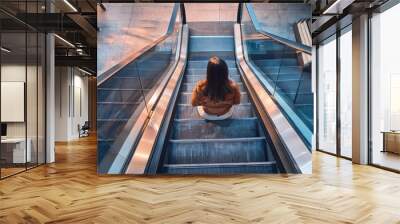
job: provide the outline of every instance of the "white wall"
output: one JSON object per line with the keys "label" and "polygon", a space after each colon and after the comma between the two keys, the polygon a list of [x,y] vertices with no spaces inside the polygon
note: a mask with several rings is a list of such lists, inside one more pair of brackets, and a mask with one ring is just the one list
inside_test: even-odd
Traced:
{"label": "white wall", "polygon": [[[11,64],[6,64],[1,66],[1,81],[11,81],[26,82],[25,78],[26,74],[26,69],[25,65]],[[7,137],[25,137],[25,122],[7,122]],[[27,106],[36,108],[36,88],[28,88],[32,86],[36,86],[36,80],[33,80],[28,76],[29,85],[27,89]],[[29,128],[31,127],[36,130],[36,113],[27,113],[27,118],[28,122],[34,121],[35,124],[28,124],[28,138],[30,132]],[[27,69],[28,74],[36,74],[36,67],[28,66]],[[7,110],[7,108],[1,108],[1,110]],[[28,112],[33,110],[31,108]],[[35,104],[30,104],[33,102]]]}
{"label": "white wall", "polygon": [[[8,65],[2,65],[1,68],[1,81],[16,81],[25,82],[25,76],[26,72],[25,69],[26,69],[25,65],[20,65],[16,64],[12,65]],[[7,123],[7,137],[25,137],[25,123],[23,122],[10,122],[12,123]],[[1,108],[1,110],[5,110],[8,108]]]}
{"label": "white wall", "polygon": [[88,121],[88,77],[80,75],[83,73],[76,74],[76,71],[75,73],[73,86],[74,84],[74,93],[73,91],[74,96],[72,96],[74,101],[72,105],[75,105],[72,109],[72,113],[71,128],[72,126],[71,134],[73,138],[77,138],[79,137],[78,128],[77,129],[78,124],[83,125],[85,121]]}
{"label": "white wall", "polygon": [[55,72],[55,141],[66,141],[68,138],[68,123],[67,123],[69,115],[68,112],[69,103],[68,102],[69,98],[68,93],[68,87],[70,82],[68,73],[69,69],[66,67],[56,67]]}
{"label": "white wall", "polygon": [[56,67],[55,100],[55,141],[70,141],[79,138],[78,125],[83,125],[88,119],[88,78],[81,72],[75,68],[69,67]]}
{"label": "white wall", "polygon": [[[43,68],[30,65],[26,66],[23,64],[13,63],[15,64],[2,64],[1,69],[1,82],[13,81],[24,82],[26,86],[26,105],[22,109],[25,114],[26,111],[26,120],[23,122],[7,122],[7,138],[25,138],[26,135],[29,140],[31,149],[32,161],[36,163],[36,158],[40,158],[38,162],[43,163],[44,159],[44,138],[45,133],[44,128],[45,123],[44,118],[44,83],[42,69]],[[1,110],[10,110],[10,108],[1,108]],[[38,152],[40,156],[36,156]]]}

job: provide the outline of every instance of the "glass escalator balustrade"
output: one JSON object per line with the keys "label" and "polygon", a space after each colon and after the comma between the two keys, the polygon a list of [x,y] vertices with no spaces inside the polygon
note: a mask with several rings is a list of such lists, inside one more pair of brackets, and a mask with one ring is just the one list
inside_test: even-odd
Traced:
{"label": "glass escalator balustrade", "polygon": [[270,40],[247,40],[246,42],[249,59],[261,70],[264,76],[271,84],[273,94],[279,94],[292,106],[294,110],[302,119],[310,129],[312,128],[313,106],[313,94],[311,88],[311,75],[310,66],[301,66],[298,61],[298,56],[296,52],[290,48]]}
{"label": "glass escalator balustrade", "polygon": [[261,81],[283,110],[289,119],[309,145],[311,142],[311,135],[313,128],[313,94],[311,84],[311,63],[303,65],[299,53],[295,50],[264,35],[258,33],[252,23],[247,11],[243,9],[243,14],[241,26],[242,28],[243,44],[245,52],[245,58],[249,64],[259,71],[258,75]]}
{"label": "glass escalator balustrade", "polygon": [[147,104],[157,86],[161,81],[164,75],[175,62],[175,58],[177,46],[179,30],[181,25],[180,21],[177,21],[174,28],[174,32],[151,49],[128,64],[118,71],[110,78],[98,86],[97,110],[98,140],[98,161],[100,164],[107,154],[110,153],[110,148],[113,147],[120,149],[123,141],[128,135],[139,115],[142,110],[147,109]]}

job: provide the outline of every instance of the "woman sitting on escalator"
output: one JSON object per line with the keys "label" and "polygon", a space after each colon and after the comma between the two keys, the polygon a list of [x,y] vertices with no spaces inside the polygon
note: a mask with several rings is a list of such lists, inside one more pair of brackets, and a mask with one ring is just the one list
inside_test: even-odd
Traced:
{"label": "woman sitting on escalator", "polygon": [[240,104],[240,89],[236,83],[228,78],[228,68],[225,61],[216,56],[214,56],[209,59],[207,67],[207,79],[198,82],[193,90],[192,99],[192,105],[197,107],[199,115],[205,119],[210,120],[222,120],[231,117],[233,113],[233,105]]}

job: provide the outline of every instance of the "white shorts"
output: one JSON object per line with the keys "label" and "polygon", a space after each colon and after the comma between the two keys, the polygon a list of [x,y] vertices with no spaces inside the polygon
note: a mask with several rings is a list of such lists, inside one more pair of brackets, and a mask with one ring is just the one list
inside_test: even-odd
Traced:
{"label": "white shorts", "polygon": [[232,106],[228,112],[222,115],[215,115],[207,114],[204,110],[202,106],[197,106],[197,110],[200,116],[205,119],[208,120],[223,120],[228,118],[232,116],[234,110],[234,106]]}

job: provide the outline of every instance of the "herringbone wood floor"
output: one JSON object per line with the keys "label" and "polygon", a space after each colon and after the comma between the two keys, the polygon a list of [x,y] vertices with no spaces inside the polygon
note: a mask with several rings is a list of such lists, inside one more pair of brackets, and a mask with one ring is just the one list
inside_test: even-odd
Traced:
{"label": "herringbone wood floor", "polygon": [[97,176],[95,163],[96,157],[96,143],[94,137],[77,142],[57,145],[57,163],[40,167],[10,178],[0,181],[0,223],[173,223],[374,223],[400,223],[400,175],[368,166],[351,165],[351,162],[318,152],[313,155],[313,175],[293,175],[289,176],[261,175],[251,175],[220,177],[167,177]]}

